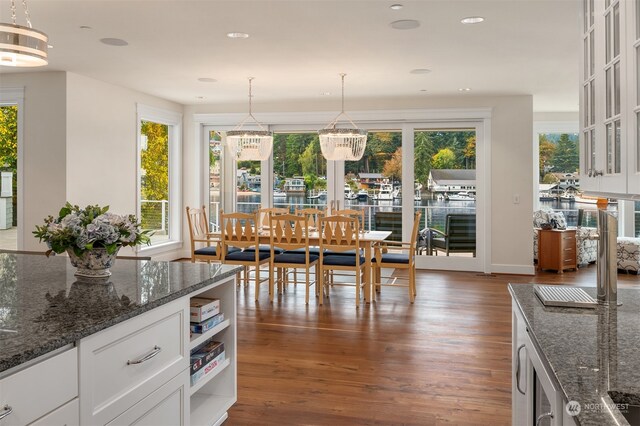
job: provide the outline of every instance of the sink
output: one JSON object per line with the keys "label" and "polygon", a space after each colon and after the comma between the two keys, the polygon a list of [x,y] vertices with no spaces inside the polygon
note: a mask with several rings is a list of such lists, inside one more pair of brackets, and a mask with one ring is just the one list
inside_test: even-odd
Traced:
{"label": "sink", "polygon": [[619,410],[623,417],[628,421],[631,426],[640,426],[640,395],[626,393],[615,391],[608,391],[609,395],[614,403],[619,404],[625,404]]}

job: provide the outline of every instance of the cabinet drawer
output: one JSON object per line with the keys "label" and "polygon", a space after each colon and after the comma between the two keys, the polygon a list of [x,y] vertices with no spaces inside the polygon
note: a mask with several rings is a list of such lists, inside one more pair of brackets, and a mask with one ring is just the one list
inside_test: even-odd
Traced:
{"label": "cabinet drawer", "polygon": [[0,380],[0,407],[11,406],[12,412],[0,422],[1,426],[28,424],[52,411],[78,396],[78,349],[74,348],[37,363],[27,368]]}
{"label": "cabinet drawer", "polygon": [[188,424],[188,417],[187,413],[188,407],[187,401],[189,397],[189,385],[188,372],[184,371],[159,389],[108,423],[107,426],[123,425],[150,426],[176,426]]}
{"label": "cabinet drawer", "polygon": [[75,399],[35,422],[30,424],[30,426],[79,426],[79,405],[78,398]]}
{"label": "cabinet drawer", "polygon": [[188,367],[189,360],[188,347],[188,316],[186,300],[180,299],[114,326],[80,341],[80,398],[82,402],[81,414],[81,424],[103,424],[123,412]]}

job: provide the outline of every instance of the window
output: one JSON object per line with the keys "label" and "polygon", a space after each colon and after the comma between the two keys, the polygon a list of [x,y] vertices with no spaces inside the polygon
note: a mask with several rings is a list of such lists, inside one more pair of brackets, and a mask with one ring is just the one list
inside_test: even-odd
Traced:
{"label": "window", "polygon": [[0,183],[0,248],[8,250],[17,250],[17,213],[18,193],[17,189],[18,165],[18,105],[0,105],[0,146],[0,168],[1,172]]}
{"label": "window", "polygon": [[368,133],[367,143],[362,160],[345,162],[344,193],[344,198],[340,206],[348,209],[365,210],[365,228],[371,230],[387,230],[392,232],[390,240],[402,241],[402,221],[401,217],[402,207],[401,197],[402,161],[402,132],[397,130],[373,130]]}
{"label": "window", "polygon": [[253,213],[261,208],[261,186],[262,182],[261,169],[261,161],[237,161],[236,174],[236,211],[244,213]]}
{"label": "window", "polygon": [[[180,155],[181,115],[176,113],[138,105],[139,140],[138,145],[138,213],[143,228],[155,231],[150,241],[153,246],[165,245],[181,241],[180,200],[181,159]],[[145,251],[145,246],[140,248]]]}
{"label": "window", "polygon": [[327,162],[321,152],[318,134],[314,133],[275,133],[274,138],[273,165],[274,177],[273,207],[303,208],[325,208],[327,204]]}
{"label": "window", "polygon": [[223,175],[222,171],[223,163],[223,147],[221,143],[221,137],[219,133],[215,131],[209,131],[208,158],[208,166],[209,177],[208,182],[209,204],[209,211],[208,215],[210,226],[210,231],[214,232],[219,230],[220,223],[219,218],[219,214],[222,204],[222,183]]}
{"label": "window", "polygon": [[[445,129],[416,130],[414,134],[414,200],[415,210],[423,212],[420,229],[427,227],[433,230],[434,244],[421,254],[430,255],[475,257],[477,252],[475,219],[476,211],[476,130],[464,129],[449,130]],[[447,221],[451,227],[449,231],[456,233],[447,246],[446,238],[442,236],[447,230]],[[465,242],[457,244],[456,240]]]}

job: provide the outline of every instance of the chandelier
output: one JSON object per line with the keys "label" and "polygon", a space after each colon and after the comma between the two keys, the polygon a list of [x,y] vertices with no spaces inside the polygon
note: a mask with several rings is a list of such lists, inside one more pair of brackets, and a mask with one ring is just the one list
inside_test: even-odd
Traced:
{"label": "chandelier", "polygon": [[[238,161],[248,161],[267,160],[271,153],[273,145],[273,136],[272,132],[265,130],[263,126],[256,120],[252,113],[252,83],[253,77],[249,77],[249,115],[233,130],[227,132],[227,141],[232,153],[235,153]],[[253,120],[261,130],[242,130],[242,127],[249,118]]]}
{"label": "chandelier", "polygon": [[22,0],[27,26],[23,26],[17,25],[16,8],[15,0],[11,0],[11,13],[12,23],[4,23],[0,22],[0,65],[4,66],[23,67],[34,67],[47,65],[47,60],[48,38],[46,34],[32,28],[31,20],[26,0]]}
{"label": "chandelier", "polygon": [[[339,115],[324,128],[318,131],[320,141],[320,145],[323,156],[328,160],[337,161],[337,160],[356,161],[362,158],[366,146],[367,134],[367,130],[358,129],[351,119],[344,111],[344,79],[347,74],[341,73],[342,85],[342,109]],[[338,121],[341,116],[345,116],[353,128],[337,128]]]}

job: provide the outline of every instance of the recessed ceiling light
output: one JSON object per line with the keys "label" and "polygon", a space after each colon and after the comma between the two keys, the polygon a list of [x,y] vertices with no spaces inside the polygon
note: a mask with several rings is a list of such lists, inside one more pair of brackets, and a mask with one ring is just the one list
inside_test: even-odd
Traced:
{"label": "recessed ceiling light", "polygon": [[409,72],[412,74],[427,74],[431,72],[431,70],[427,69],[413,69]]}
{"label": "recessed ceiling light", "polygon": [[405,30],[418,28],[420,26],[420,22],[416,20],[396,20],[398,21],[391,22],[390,25],[392,28],[400,30]]}
{"label": "recessed ceiling light", "polygon": [[200,100],[203,100],[207,98],[203,96],[202,96],[197,96],[196,98]]}
{"label": "recessed ceiling light", "polygon": [[427,89],[420,89],[420,92],[427,92]]}
{"label": "recessed ceiling light", "polygon": [[103,38],[99,40],[104,44],[112,46],[119,46],[117,47],[123,46],[127,46],[128,42],[122,39],[116,38]]}
{"label": "recessed ceiling light", "polygon": [[244,39],[249,37],[249,34],[240,32],[229,32],[228,34],[227,32],[227,37],[231,38],[235,38]]}
{"label": "recessed ceiling light", "polygon": [[466,92],[471,91],[471,88],[459,88],[458,90],[461,92]]}
{"label": "recessed ceiling light", "polygon": [[390,9],[395,10],[399,10],[403,8],[403,5],[401,4],[394,4],[390,6]]}
{"label": "recessed ceiling light", "polygon": [[471,17],[467,17],[462,19],[461,22],[463,24],[475,24],[480,23],[484,21],[484,18],[479,16],[475,16]]}
{"label": "recessed ceiling light", "polygon": [[206,83],[212,83],[217,82],[217,80],[213,78],[208,78],[204,77],[202,78],[198,78],[198,81]]}
{"label": "recessed ceiling light", "polygon": [[323,92],[319,94],[322,96],[327,96],[331,95],[331,92]]}
{"label": "recessed ceiling light", "polygon": [[92,27],[84,25],[83,25],[79,27],[80,29],[87,30],[92,29]]}

